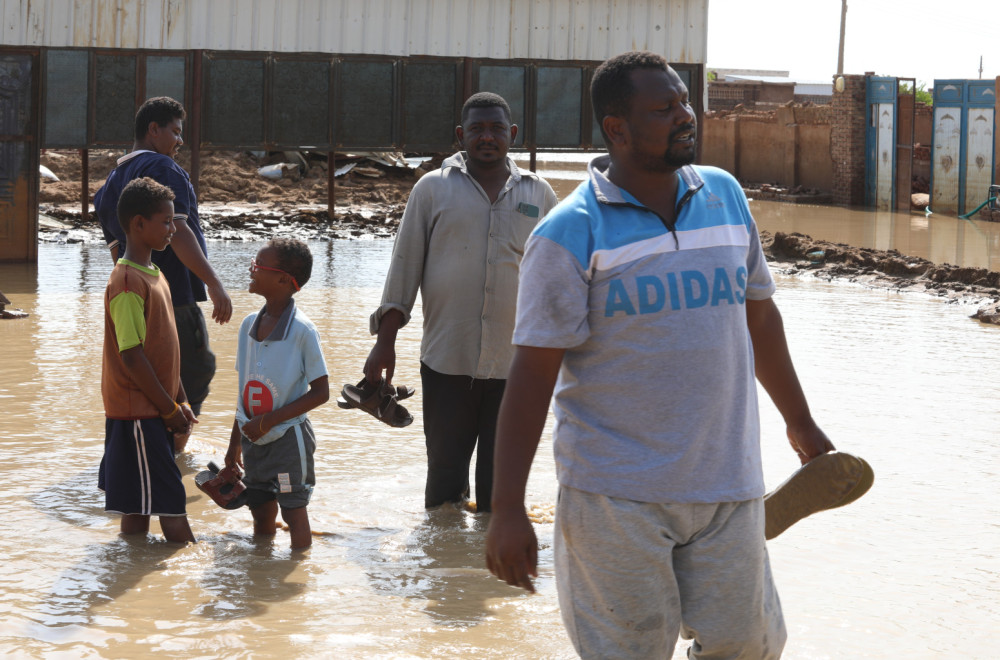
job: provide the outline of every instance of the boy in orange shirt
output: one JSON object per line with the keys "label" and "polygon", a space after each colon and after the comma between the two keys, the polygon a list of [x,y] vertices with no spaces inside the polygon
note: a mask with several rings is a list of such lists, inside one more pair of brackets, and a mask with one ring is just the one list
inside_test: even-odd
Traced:
{"label": "boy in orange shirt", "polygon": [[173,433],[187,433],[197,420],[188,405],[180,377],[180,348],[174,320],[169,286],[160,269],[150,261],[152,252],[166,249],[175,231],[172,190],[147,177],[131,181],[123,190],[117,207],[118,219],[128,238],[124,255],[117,262],[109,278],[105,293],[105,326],[102,389],[106,418],[105,452],[99,470],[99,488],[105,492],[105,510],[121,514],[121,534],[147,534],[151,515],[157,515],[167,542],[195,542],[186,514],[186,494],[173,452]]}

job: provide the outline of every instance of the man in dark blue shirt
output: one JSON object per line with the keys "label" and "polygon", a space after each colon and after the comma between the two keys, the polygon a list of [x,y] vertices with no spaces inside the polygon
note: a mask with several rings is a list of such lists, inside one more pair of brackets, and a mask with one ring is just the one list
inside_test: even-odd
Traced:
{"label": "man in dark blue shirt", "polygon": [[[124,252],[125,235],[117,219],[117,204],[122,190],[134,178],[149,177],[170,188],[175,194],[174,204],[176,233],[167,249],[153,254],[153,261],[165,275],[170,287],[181,350],[181,378],[193,412],[198,415],[215,371],[215,357],[209,346],[206,322],[198,303],[210,297],[213,304],[212,319],[221,324],[228,322],[232,314],[232,302],[207,258],[207,246],[199,220],[196,196],[188,174],[173,160],[183,142],[181,135],[186,112],[180,103],[167,96],[148,99],[139,109],[135,119],[135,140],[131,151],[122,157],[94,198],[94,205],[114,261]],[[182,451],[187,441],[187,436],[176,436],[175,451]]]}

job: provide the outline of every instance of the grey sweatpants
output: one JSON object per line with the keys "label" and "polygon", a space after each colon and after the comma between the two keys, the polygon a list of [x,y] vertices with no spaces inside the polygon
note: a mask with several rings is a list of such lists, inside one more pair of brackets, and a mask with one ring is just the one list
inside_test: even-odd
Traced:
{"label": "grey sweatpants", "polygon": [[777,591],[774,586],[765,545],[762,500],[713,504],[654,504],[598,495],[562,486],[559,491],[554,542],[557,589],[563,620],[575,649],[582,658],[670,658],[679,634],[693,641],[688,657],[700,659],[736,659],[759,660],[779,658],[787,637]]}

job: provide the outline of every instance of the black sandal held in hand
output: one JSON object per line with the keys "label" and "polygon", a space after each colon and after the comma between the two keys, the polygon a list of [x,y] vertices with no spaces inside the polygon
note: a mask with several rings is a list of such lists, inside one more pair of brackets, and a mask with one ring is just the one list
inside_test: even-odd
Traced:
{"label": "black sandal held in hand", "polygon": [[[397,402],[411,397],[415,392],[415,388],[408,386],[400,385],[395,387]],[[336,402],[339,407],[343,409],[349,409],[357,407],[355,404],[347,400],[342,391],[341,396],[345,398],[338,398]],[[359,389],[364,389],[367,380],[363,379],[353,386],[345,384],[344,388],[351,387]]]}
{"label": "black sandal held in hand", "polygon": [[386,383],[384,379],[375,384],[368,383],[366,379],[362,379],[357,385],[345,384],[341,393],[342,399],[337,399],[338,406],[342,408],[358,408],[368,413],[377,419],[393,427],[399,428],[407,426],[412,423],[413,417],[398,401],[412,396],[415,391],[412,387],[402,386],[394,387]]}

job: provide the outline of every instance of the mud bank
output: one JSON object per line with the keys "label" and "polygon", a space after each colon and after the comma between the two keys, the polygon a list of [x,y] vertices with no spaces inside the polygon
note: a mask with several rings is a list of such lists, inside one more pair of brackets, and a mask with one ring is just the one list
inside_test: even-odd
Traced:
{"label": "mud bank", "polygon": [[1000,272],[979,268],[959,267],[948,264],[936,264],[923,258],[907,256],[895,250],[883,251],[818,240],[802,234],[763,231],[760,236],[765,253],[773,268],[785,274],[813,276],[827,281],[840,280],[854,282],[868,287],[905,292],[919,292],[943,298],[950,302],[978,305],[972,317],[984,323],[1000,325]]}

